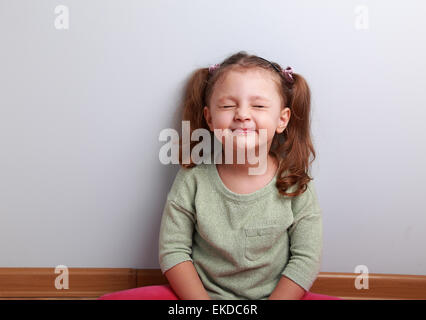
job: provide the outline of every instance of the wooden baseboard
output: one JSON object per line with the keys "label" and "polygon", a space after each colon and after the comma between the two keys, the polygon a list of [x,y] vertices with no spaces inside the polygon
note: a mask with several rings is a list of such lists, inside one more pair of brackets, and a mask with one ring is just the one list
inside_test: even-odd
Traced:
{"label": "wooden baseboard", "polygon": [[55,268],[0,268],[0,298],[69,298],[80,298],[97,297],[107,292],[112,292],[137,287],[136,278],[137,270],[125,268],[68,268],[68,283],[69,289],[57,289],[55,285],[55,280],[60,274],[55,273]]}
{"label": "wooden baseboard", "polygon": [[[144,286],[168,284],[168,282],[159,269],[102,268],[68,268],[68,289],[56,289],[55,280],[61,274],[55,273],[55,268],[0,268],[0,299],[95,299],[103,294],[123,290]],[[356,289],[355,281],[359,274],[351,273],[341,273],[321,272],[311,288],[311,292],[341,297],[345,299],[419,299],[426,300],[426,276],[420,275],[378,274],[369,274],[368,283],[368,289]]]}
{"label": "wooden baseboard", "polygon": [[341,297],[345,299],[368,300],[387,300],[391,299],[406,300],[426,300],[426,275],[421,275],[384,274],[369,274],[368,279],[368,289],[356,289],[355,284],[356,279],[361,274],[349,273],[335,273],[321,272],[311,288],[310,291],[323,294]]}

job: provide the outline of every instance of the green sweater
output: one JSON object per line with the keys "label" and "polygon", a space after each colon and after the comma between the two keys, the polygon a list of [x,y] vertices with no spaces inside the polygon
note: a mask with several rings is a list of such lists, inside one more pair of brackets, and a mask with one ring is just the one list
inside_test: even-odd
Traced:
{"label": "green sweater", "polygon": [[[192,262],[207,292],[212,299],[219,300],[227,299],[234,300],[244,299],[257,300],[267,300],[283,275],[287,277],[308,291],[319,273],[322,250],[322,222],[321,211],[312,179],[308,184],[307,190],[295,198],[281,195],[275,185],[277,179],[277,175],[264,187],[250,194],[237,194],[228,189],[220,178],[215,164],[202,164],[190,169],[180,168],[168,194],[161,221],[159,237],[159,262],[163,274],[169,269],[180,263],[188,260]],[[294,184],[287,192],[294,192],[296,188]]]}

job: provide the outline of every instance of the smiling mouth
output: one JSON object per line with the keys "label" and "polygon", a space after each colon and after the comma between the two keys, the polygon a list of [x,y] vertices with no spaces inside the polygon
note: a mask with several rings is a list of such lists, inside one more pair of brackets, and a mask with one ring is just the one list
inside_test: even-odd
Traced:
{"label": "smiling mouth", "polygon": [[232,131],[234,135],[235,134],[241,134],[245,135],[243,134],[255,133],[256,131],[257,130],[249,129],[236,129]]}

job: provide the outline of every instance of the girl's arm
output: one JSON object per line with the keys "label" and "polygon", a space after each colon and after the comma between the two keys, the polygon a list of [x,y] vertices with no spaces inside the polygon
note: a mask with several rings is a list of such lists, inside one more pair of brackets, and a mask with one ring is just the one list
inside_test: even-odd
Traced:
{"label": "girl's arm", "polygon": [[311,180],[306,191],[292,200],[292,210],[294,214],[294,221],[288,232],[290,248],[290,257],[286,266],[281,274],[282,276],[269,299],[299,299],[304,295],[305,291],[309,290],[317,277],[320,269],[322,250],[322,216],[314,185]]}
{"label": "girl's arm", "polygon": [[167,279],[170,285],[178,297],[183,300],[209,300],[211,299],[206,291],[198,274],[192,262],[192,253],[193,235],[195,231],[196,217],[195,195],[196,189],[195,179],[192,175],[193,169],[188,169],[180,168],[171,189],[168,194],[161,221],[159,240],[159,263],[164,275]]}
{"label": "girl's arm", "polygon": [[201,281],[195,268],[192,262],[188,260],[178,264],[165,272],[164,274],[168,280],[172,288],[181,300],[211,300]]}

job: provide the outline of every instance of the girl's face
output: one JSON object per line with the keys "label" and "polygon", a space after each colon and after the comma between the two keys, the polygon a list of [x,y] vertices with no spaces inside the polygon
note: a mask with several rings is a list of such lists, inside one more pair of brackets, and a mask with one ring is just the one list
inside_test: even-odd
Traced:
{"label": "girl's face", "polygon": [[[248,70],[242,71],[232,70],[226,73],[223,78],[219,79],[214,86],[209,106],[204,107],[204,116],[211,131],[215,129],[220,129],[224,130],[221,137],[216,136],[223,145],[227,135],[231,135],[234,149],[237,148],[237,139],[244,140],[239,142],[247,148],[259,148],[259,129],[265,129],[267,141],[260,141],[260,143],[267,143],[267,150],[269,151],[275,133],[281,134],[285,129],[290,118],[290,108],[282,108],[283,104],[276,82],[273,80],[270,72],[259,68],[253,68]],[[239,128],[247,128],[254,131],[246,133],[236,130]],[[255,139],[248,139],[248,134],[253,134]]]}

